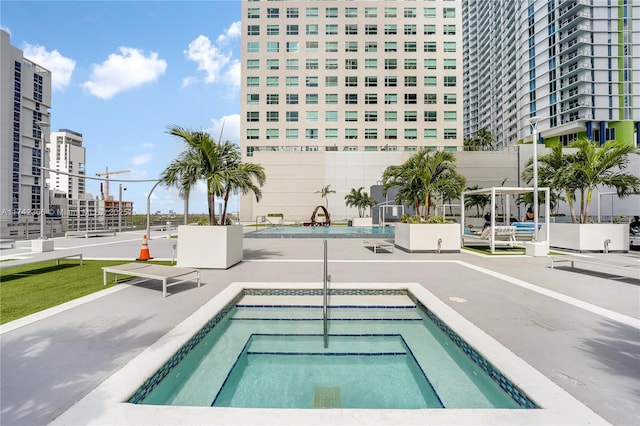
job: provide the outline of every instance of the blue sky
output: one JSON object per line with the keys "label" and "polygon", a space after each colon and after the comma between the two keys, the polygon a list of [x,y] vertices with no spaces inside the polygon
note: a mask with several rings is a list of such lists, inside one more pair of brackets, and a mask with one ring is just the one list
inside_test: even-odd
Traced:
{"label": "blue sky", "polygon": [[[52,71],[51,129],[56,130],[63,128],[82,133],[86,152],[86,174],[92,176],[99,172],[130,169],[131,173],[112,175],[112,179],[155,179],[184,148],[180,141],[166,134],[167,126],[174,124],[196,130],[208,130],[217,141],[224,121],[223,138],[239,144],[240,37],[241,0],[223,1],[3,1],[0,6],[0,26],[11,35],[11,44],[24,51],[24,56]],[[184,212],[183,203],[176,190],[158,187],[151,197],[151,210]],[[133,201],[136,213],[145,213],[148,194],[154,183],[128,183],[123,199]],[[190,197],[190,213],[207,212],[204,186],[200,185]],[[86,191],[99,196],[99,181],[87,180]],[[118,183],[111,183],[109,192],[117,199]],[[237,199],[230,210],[237,210]]]}

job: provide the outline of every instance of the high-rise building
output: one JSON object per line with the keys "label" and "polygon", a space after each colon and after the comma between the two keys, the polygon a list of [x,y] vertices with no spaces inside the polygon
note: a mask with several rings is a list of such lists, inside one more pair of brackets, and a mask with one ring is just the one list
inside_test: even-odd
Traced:
{"label": "high-rise building", "polygon": [[[278,170],[270,174],[263,202],[276,209],[315,192],[311,189],[329,184],[343,196],[351,187],[368,186],[376,182],[387,165],[399,163],[402,157],[424,148],[457,151],[462,149],[462,13],[460,1],[365,0],[345,1],[261,1],[243,0],[242,5],[241,145],[244,160],[258,162]],[[271,184],[277,175],[283,179],[273,193]],[[241,210],[250,216],[257,212],[244,203]],[[298,188],[287,188],[287,179],[298,183]],[[347,170],[358,177],[346,182]],[[335,173],[336,167],[343,173],[339,176]],[[309,198],[301,204],[313,203]]]}
{"label": "high-rise building", "polygon": [[14,235],[11,229],[28,220],[35,221],[41,212],[48,211],[48,200],[42,186],[46,183],[41,168],[46,162],[45,138],[49,130],[51,99],[51,72],[39,65],[25,58],[22,51],[10,44],[10,34],[0,29],[0,114],[1,125],[0,130],[0,234],[4,236]]}
{"label": "high-rise building", "polygon": [[49,159],[49,168],[64,173],[51,173],[47,181],[50,189],[56,192],[64,193],[68,199],[72,199],[76,198],[80,199],[84,198],[85,192],[85,178],[76,175],[85,175],[86,150],[82,145],[83,139],[81,133],[66,129],[61,129],[56,132],[51,132],[49,140],[47,144]]}
{"label": "high-rise building", "polygon": [[566,145],[581,136],[603,143],[608,140],[619,140],[639,144],[640,112],[640,3],[629,0],[463,0],[464,74],[464,135],[468,138],[484,127],[495,136],[498,149],[531,139],[530,117],[538,117],[538,131],[544,141]]}

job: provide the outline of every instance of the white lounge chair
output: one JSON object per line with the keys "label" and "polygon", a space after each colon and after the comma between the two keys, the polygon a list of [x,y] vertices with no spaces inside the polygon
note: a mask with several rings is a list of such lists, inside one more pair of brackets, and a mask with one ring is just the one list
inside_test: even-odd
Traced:
{"label": "white lounge chair", "polygon": [[[512,246],[516,244],[516,240],[515,237],[517,229],[515,226],[494,226],[494,245],[508,246]],[[481,245],[485,246],[490,244],[492,235],[491,227],[486,227],[481,234],[464,234],[463,237],[464,245],[472,246],[475,245]]]}

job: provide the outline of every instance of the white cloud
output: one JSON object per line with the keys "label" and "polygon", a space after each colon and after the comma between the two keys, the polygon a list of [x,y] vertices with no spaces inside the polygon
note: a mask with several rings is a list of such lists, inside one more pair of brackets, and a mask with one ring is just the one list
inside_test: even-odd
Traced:
{"label": "white cloud", "polygon": [[232,23],[228,29],[222,34],[218,37],[217,42],[221,44],[226,43],[229,39],[236,38],[241,36],[241,21],[237,21]]}
{"label": "white cloud", "polygon": [[85,82],[82,86],[93,95],[102,99],[108,99],[121,92],[157,80],[167,69],[167,61],[158,58],[158,54],[154,52],[145,57],[144,52],[138,49],[126,47],[119,47],[119,53],[110,54],[108,59],[101,64],[94,65],[90,81]]}
{"label": "white cloud", "polygon": [[241,64],[239,60],[234,60],[228,68],[224,76],[224,78],[233,89],[239,89],[241,82]]}
{"label": "white cloud", "polygon": [[211,119],[212,125],[210,133],[216,141],[217,141],[222,131],[222,140],[224,141],[228,140],[234,142],[238,142],[240,138],[240,114],[231,114],[218,119]]}
{"label": "white cloud", "polygon": [[56,91],[65,89],[70,83],[73,72],[75,68],[76,62],[72,59],[65,57],[57,50],[49,51],[43,46],[25,43],[22,48],[24,57],[49,70],[52,74],[52,90]]}
{"label": "white cloud", "polygon": [[142,165],[148,163],[151,159],[151,154],[147,153],[148,154],[143,154],[133,157],[131,161],[132,163],[133,164],[137,166]]}
{"label": "white cloud", "polygon": [[[188,45],[188,49],[184,52],[187,59],[196,62],[198,71],[203,71],[206,75],[204,80],[206,84],[210,84],[220,82],[231,85],[235,89],[239,87],[240,83],[240,64],[238,60],[232,60],[233,52],[228,50],[227,43],[232,39],[240,37],[241,33],[241,23],[238,21],[233,23],[218,37],[214,43],[206,36],[200,35]],[[191,76],[183,79],[182,84],[183,89],[197,81],[196,77]]]}
{"label": "white cloud", "polygon": [[185,88],[197,82],[197,78],[192,76],[190,77],[185,77],[182,81],[182,88]]}
{"label": "white cloud", "polygon": [[150,149],[154,147],[155,146],[154,144],[150,142],[147,142],[142,144],[142,147],[146,149]]}

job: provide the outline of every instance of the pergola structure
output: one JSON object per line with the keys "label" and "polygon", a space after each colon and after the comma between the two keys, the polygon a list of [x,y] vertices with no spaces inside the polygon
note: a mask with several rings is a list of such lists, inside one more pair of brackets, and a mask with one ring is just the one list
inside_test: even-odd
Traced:
{"label": "pergola structure", "polygon": [[[461,205],[465,206],[465,196],[472,195],[491,195],[491,234],[490,243],[491,253],[495,252],[495,237],[496,195],[504,195],[506,199],[505,202],[505,218],[510,218],[510,196],[536,191],[531,187],[491,187],[465,191],[461,195]],[[544,215],[545,219],[544,236],[544,241],[548,243],[549,239],[550,209],[550,189],[547,187],[543,188],[538,188],[538,191],[544,191],[545,195],[545,206]],[[539,219],[536,215],[534,218],[534,230],[535,234],[534,243],[539,241],[538,229]],[[461,238],[464,238],[465,216],[465,209],[461,208]]]}

